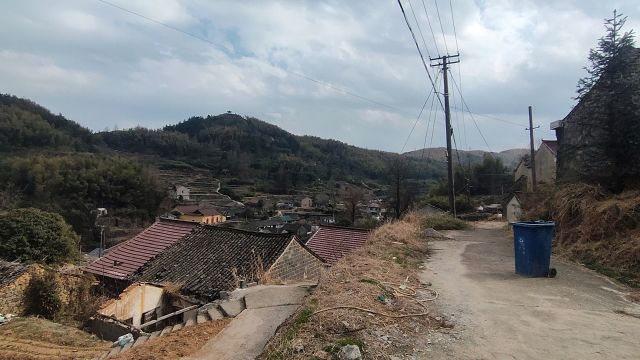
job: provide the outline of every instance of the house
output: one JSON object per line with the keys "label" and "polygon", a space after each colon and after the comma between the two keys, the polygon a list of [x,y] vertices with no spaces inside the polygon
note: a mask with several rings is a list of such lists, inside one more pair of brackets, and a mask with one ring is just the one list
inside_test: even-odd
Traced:
{"label": "house", "polygon": [[226,216],[220,213],[217,209],[210,205],[178,205],[170,212],[177,216],[181,220],[201,223],[206,224],[215,224],[226,221]]}
{"label": "house", "polygon": [[536,180],[537,184],[554,184],[556,179],[556,166],[557,158],[558,142],[554,140],[543,140],[535,155]]}
{"label": "house", "polygon": [[217,299],[221,292],[236,289],[241,281],[263,281],[267,279],[277,279],[283,281],[296,281],[308,279],[317,279],[325,266],[322,260],[298,241],[294,234],[269,234],[208,225],[202,225],[169,248],[142,268],[133,278],[138,282],[171,283],[181,284],[180,292],[188,296],[208,301]]}
{"label": "house", "polygon": [[512,223],[520,220],[522,215],[521,203],[519,198],[517,194],[514,194],[506,205],[504,210],[506,214],[507,222]]}
{"label": "house", "polygon": [[310,249],[327,263],[331,265],[335,264],[339,259],[365,244],[368,239],[370,234],[370,230],[364,229],[342,227],[321,225],[318,230],[311,237],[305,245]]}
{"label": "house", "polygon": [[530,160],[530,156],[525,156],[519,163],[516,168],[514,174],[514,183],[518,184],[519,183],[523,183],[522,187],[524,191],[525,190],[530,190],[533,188],[532,183],[532,176]]}
{"label": "house", "polygon": [[372,216],[375,217],[379,217],[381,214],[381,206],[379,203],[375,202],[372,201],[371,203],[370,201],[367,207],[367,213]]}
{"label": "house", "polygon": [[[558,142],[554,140],[542,140],[541,144],[534,154],[536,177],[536,184],[554,184],[556,179],[556,166],[557,158]],[[533,180],[531,174],[531,166],[529,157],[526,157],[521,160],[516,169],[514,175],[514,182],[516,183],[521,182],[526,183],[526,191],[533,191]]]}
{"label": "house", "polygon": [[94,274],[104,280],[111,279],[121,283],[126,283],[129,276],[136,271],[147,262],[159,254],[183,237],[191,232],[197,224],[192,222],[159,218],[156,222],[134,237],[119,244],[109,249],[106,255],[88,264],[83,270],[86,272]]}
{"label": "house", "polygon": [[313,201],[310,197],[306,197],[301,200],[301,208],[306,209],[312,209],[313,207]]}
{"label": "house", "polygon": [[581,182],[596,183],[618,190],[627,182],[634,183],[640,175],[640,164],[637,160],[637,155],[640,151],[640,128],[636,125],[640,116],[640,103],[637,96],[640,92],[640,48],[626,48],[620,50],[617,66],[607,70],[588,93],[584,94],[576,106],[561,120],[551,123],[551,130],[555,130],[558,143],[557,177],[560,182]]}
{"label": "house", "polygon": [[184,186],[180,185],[174,185],[173,189],[175,194],[175,199],[181,201],[186,201],[190,200],[190,189]]}

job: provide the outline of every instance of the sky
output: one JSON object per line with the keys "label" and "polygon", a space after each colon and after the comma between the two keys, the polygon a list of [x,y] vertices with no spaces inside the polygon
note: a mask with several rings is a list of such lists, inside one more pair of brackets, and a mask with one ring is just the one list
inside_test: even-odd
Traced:
{"label": "sky", "polygon": [[[196,116],[216,115],[228,111],[261,119],[295,134],[335,139],[361,147],[397,152],[445,145],[444,116],[396,0],[308,1],[104,0],[0,0],[0,92],[30,99],[95,131],[138,126],[158,128]],[[584,73],[588,52],[604,33],[603,18],[610,17],[614,8],[628,16],[626,29],[640,29],[640,3],[636,0],[611,1],[591,0],[401,0],[424,56],[460,53],[460,64],[452,64],[449,78],[455,146],[459,149],[502,150],[529,146],[527,106],[532,105],[537,139],[554,139],[548,123],[563,118],[575,104],[575,86]],[[430,67],[438,93],[442,93],[442,74]]]}

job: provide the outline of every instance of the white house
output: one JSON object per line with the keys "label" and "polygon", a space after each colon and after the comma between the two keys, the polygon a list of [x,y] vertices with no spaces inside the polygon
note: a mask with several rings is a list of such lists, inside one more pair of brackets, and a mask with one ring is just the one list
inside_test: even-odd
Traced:
{"label": "white house", "polygon": [[190,200],[190,192],[189,188],[186,187],[181,185],[175,185],[174,188],[175,194],[175,198],[178,200]]}
{"label": "white house", "polygon": [[522,213],[521,205],[517,195],[514,195],[507,204],[505,209],[506,213],[507,221],[510,223],[518,221],[521,219]]}

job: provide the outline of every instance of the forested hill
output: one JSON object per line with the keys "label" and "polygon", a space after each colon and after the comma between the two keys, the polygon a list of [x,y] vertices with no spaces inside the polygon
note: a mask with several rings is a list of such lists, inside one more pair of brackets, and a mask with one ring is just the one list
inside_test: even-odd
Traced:
{"label": "forested hill", "polygon": [[55,115],[43,107],[29,100],[5,94],[0,94],[0,151],[8,151],[13,149],[36,148],[51,148],[75,150],[89,150],[94,140],[92,133],[87,129],[61,115]]}
{"label": "forested hill", "polygon": [[[308,136],[296,136],[276,126],[254,118],[227,113],[215,116],[194,117],[175,125],[169,125],[160,130],[152,130],[141,128],[97,133],[103,143],[111,149],[160,156],[210,170],[215,176],[253,181],[266,192],[285,193],[317,180],[339,179],[356,181],[369,180],[386,182],[390,164],[395,160],[398,154],[360,148],[337,141]],[[409,159],[407,177],[417,177],[419,172],[434,178],[440,178],[443,174],[442,165],[434,161],[422,161],[418,159]]]}

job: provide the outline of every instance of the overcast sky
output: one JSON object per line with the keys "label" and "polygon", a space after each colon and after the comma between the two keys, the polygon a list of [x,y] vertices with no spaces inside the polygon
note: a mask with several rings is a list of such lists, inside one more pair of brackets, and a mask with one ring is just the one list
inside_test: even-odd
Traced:
{"label": "overcast sky", "polygon": [[[26,97],[93,130],[139,126],[158,128],[197,115],[217,114],[227,111],[257,117],[293,133],[337,139],[357,146],[400,152],[431,87],[396,1],[239,1],[108,0],[112,3],[208,41],[200,40],[97,0],[0,0],[0,92]],[[528,145],[527,106],[533,105],[535,122],[541,126],[535,137],[553,139],[548,122],[563,118],[574,105],[575,85],[583,73],[588,51],[604,33],[602,22],[615,8],[629,16],[626,29],[640,29],[640,1],[553,0],[452,0],[461,63],[452,65],[452,74],[492,151]],[[426,13],[421,0],[402,0],[423,51],[427,54],[410,7],[414,10],[431,56],[448,52],[457,52],[448,0],[425,0]],[[432,109],[430,100],[404,151],[421,148],[424,143],[439,147],[444,145],[444,117],[436,99]],[[453,112],[457,148],[488,149],[469,115]],[[452,107],[463,108],[455,86],[452,82]],[[430,116],[435,127],[432,143],[427,127]],[[442,29],[436,13],[436,3],[442,20]]]}

